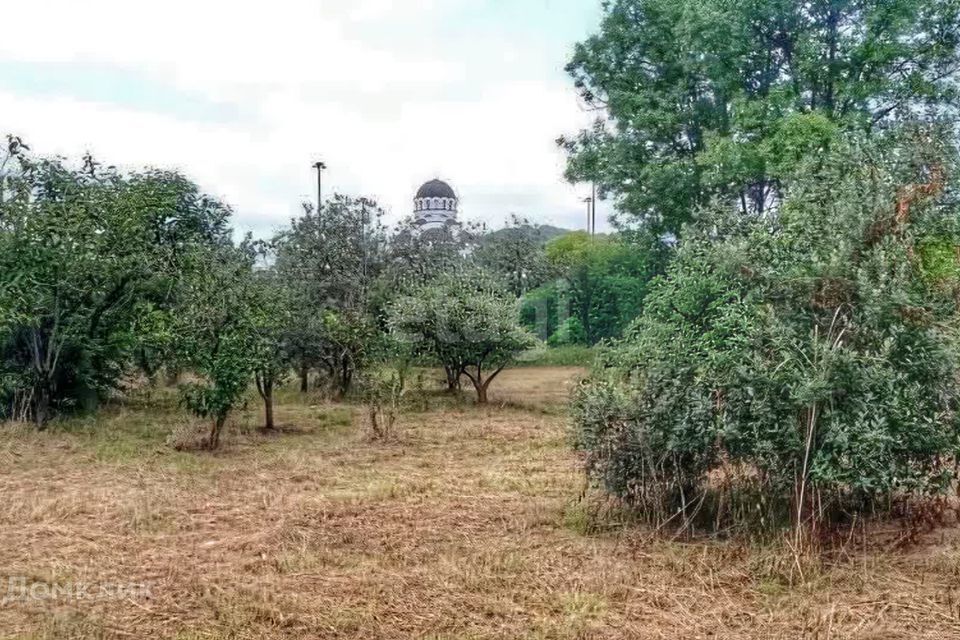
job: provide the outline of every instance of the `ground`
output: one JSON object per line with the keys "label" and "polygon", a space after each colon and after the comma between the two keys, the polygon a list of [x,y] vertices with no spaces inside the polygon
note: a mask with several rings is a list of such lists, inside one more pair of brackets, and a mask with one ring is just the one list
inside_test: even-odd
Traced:
{"label": "ground", "polygon": [[[580,370],[568,368],[534,368],[510,371],[492,389],[494,405],[485,409],[432,396],[400,417],[396,441],[381,445],[368,440],[362,411],[284,392],[278,414],[282,434],[259,435],[255,404],[238,414],[221,453],[176,452],[166,440],[188,420],[162,389],[108,409],[98,418],[72,422],[39,434],[20,427],[0,426],[0,638],[426,638],[437,639],[522,638],[960,638],[960,552],[948,530],[913,551],[849,551],[817,567],[803,562],[803,577],[784,548],[711,541],[685,542],[657,538],[636,527],[617,526],[610,515],[598,515],[568,442],[563,403]],[[35,598],[9,588],[9,581],[23,577]],[[71,597],[75,585],[87,585],[96,597]]]}

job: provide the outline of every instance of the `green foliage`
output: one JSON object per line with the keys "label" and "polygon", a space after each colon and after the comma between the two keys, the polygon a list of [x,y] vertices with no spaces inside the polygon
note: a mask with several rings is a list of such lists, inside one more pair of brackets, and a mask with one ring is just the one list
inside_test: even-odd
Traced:
{"label": "green foliage", "polygon": [[[811,162],[789,188],[775,223],[764,219],[744,220],[725,207],[716,208],[687,230],[675,260],[652,288],[642,315],[619,342],[602,351],[600,364],[574,403],[579,445],[587,452],[589,472],[615,494],[639,506],[652,521],[684,527],[775,526],[791,519],[796,525],[889,504],[892,498],[944,491],[950,483],[960,440],[957,412],[956,290],[933,285],[926,275],[931,259],[917,253],[918,240],[937,233],[940,245],[960,246],[960,234],[947,235],[957,210],[936,185],[936,175],[951,162],[935,144],[936,135],[836,144],[826,161]],[[733,476],[739,491],[762,497],[747,508],[728,492]],[[909,216],[899,220],[894,214],[908,197]],[[947,259],[943,250],[931,253],[944,272]],[[926,198],[915,185],[928,185]]]}
{"label": "green foliage", "polygon": [[606,338],[619,337],[624,329],[640,312],[649,279],[661,268],[663,248],[643,236],[629,242],[620,236],[591,236],[584,232],[574,232],[552,240],[546,247],[547,259],[561,279],[526,295],[520,314],[526,326],[535,330],[544,338],[567,341],[561,344],[594,344]]}
{"label": "green foliage", "polygon": [[380,223],[383,212],[372,200],[335,195],[318,213],[306,206],[304,216],[292,221],[290,228],[274,240],[278,278],[288,290],[290,314],[285,343],[291,361],[300,371],[302,391],[307,391],[309,371],[319,369],[338,395],[347,394],[356,371],[368,362],[368,353],[376,336],[375,305],[371,303],[378,282],[390,265],[385,227]]}
{"label": "green foliage", "polygon": [[92,407],[102,395],[115,388],[136,353],[146,362],[152,315],[171,306],[169,291],[186,273],[182,257],[194,246],[226,243],[228,211],[221,204],[199,193],[195,185],[176,174],[157,171],[121,175],[115,168],[103,168],[88,156],[79,170],[58,159],[33,159],[17,139],[10,138],[6,154],[0,158],[0,332],[0,417],[31,419],[42,425],[59,411]]}
{"label": "green foliage", "polygon": [[328,310],[321,315],[321,339],[324,346],[321,351],[319,361],[328,381],[332,384],[338,397],[343,397],[350,389],[356,374],[361,372],[378,359],[385,349],[384,340],[378,328],[371,317],[362,313],[340,312]]}
{"label": "green foliage", "polygon": [[949,237],[937,236],[926,238],[920,242],[918,249],[923,274],[928,283],[955,286],[960,282],[960,262],[958,262],[958,251],[956,246]]}
{"label": "green foliage", "polygon": [[523,355],[521,361],[524,366],[555,367],[587,367],[593,363],[596,355],[596,349],[582,345],[554,347],[542,349],[536,349]]}
{"label": "green foliage", "polygon": [[396,421],[403,409],[402,405],[406,390],[406,380],[409,370],[406,363],[401,362],[396,370],[390,370],[370,372],[364,375],[360,381],[360,397],[366,406],[371,439],[375,441],[385,441],[393,438]]}
{"label": "green foliage", "polygon": [[485,230],[484,226],[475,224],[448,225],[444,228],[425,231],[418,229],[413,219],[406,219],[398,227],[390,239],[386,257],[387,263],[378,285],[379,298],[383,303],[379,308],[384,309],[387,303],[400,292],[404,292],[430,281],[439,274],[463,268],[469,260],[469,256],[477,249]]}
{"label": "green foliage", "polygon": [[[250,310],[253,334],[253,345],[254,377],[257,390],[264,403],[264,429],[269,430],[275,428],[273,407],[275,389],[284,383],[293,365],[292,357],[293,352],[288,343],[294,315],[294,302],[290,288],[279,277],[275,268],[271,267],[253,272],[250,287]],[[258,244],[254,249],[256,253],[265,254],[267,247]]]}
{"label": "green foliage", "polygon": [[561,321],[560,317],[568,313],[565,298],[561,297],[560,286],[556,282],[541,287],[530,292],[521,299],[520,314],[521,324],[532,331],[543,340],[547,340],[557,329]]}
{"label": "green foliage", "polygon": [[224,246],[196,251],[188,258],[194,276],[184,284],[179,296],[179,306],[170,314],[168,333],[170,349],[174,359],[182,368],[191,372],[197,379],[181,385],[182,398],[187,408],[199,417],[212,420],[208,446],[218,448],[221,431],[229,414],[246,395],[254,372],[267,366],[264,360],[264,314],[262,289],[258,287],[252,268],[254,255],[249,246],[238,248]]}
{"label": "green foliage", "polygon": [[579,318],[574,317],[570,317],[552,334],[548,340],[549,347],[555,347],[577,345],[582,345],[587,343],[587,335]]}
{"label": "green foliage", "polygon": [[550,280],[554,271],[546,257],[545,246],[555,229],[532,224],[513,215],[508,226],[503,229],[482,236],[474,256],[477,264],[482,268],[500,277],[508,289],[518,297]]}
{"label": "green foliage", "polygon": [[408,348],[412,355],[444,367],[451,385],[463,375],[470,379],[478,393],[478,402],[486,404],[488,388],[497,375],[519,355],[537,343],[532,335],[518,324],[517,302],[510,293],[502,290],[491,275],[475,270],[464,270],[438,276],[435,280],[415,288],[410,294],[399,297],[391,306],[389,312],[389,325],[396,339]]}
{"label": "green foliage", "polygon": [[960,38],[960,9],[956,2],[937,0],[747,0],[612,0],[605,3],[605,14],[598,32],[580,44],[567,68],[585,102],[603,114],[592,128],[559,142],[569,152],[568,179],[597,182],[602,193],[615,195],[627,222],[638,221],[656,233],[678,234],[695,210],[716,198],[739,207],[745,215],[775,211],[783,195],[783,175],[793,173],[806,157],[822,153],[844,132],[875,130],[921,114],[931,119],[955,114],[958,96],[954,77],[958,66],[957,43]]}

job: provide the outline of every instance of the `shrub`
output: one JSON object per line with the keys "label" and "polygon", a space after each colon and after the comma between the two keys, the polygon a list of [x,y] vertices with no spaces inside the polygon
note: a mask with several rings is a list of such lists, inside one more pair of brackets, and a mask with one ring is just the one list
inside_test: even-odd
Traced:
{"label": "shrub", "polygon": [[211,250],[198,250],[191,257],[194,276],[180,293],[181,306],[170,315],[167,332],[173,357],[182,367],[195,375],[195,379],[180,385],[181,398],[186,407],[196,416],[210,420],[210,429],[207,445],[216,450],[229,414],[246,397],[253,374],[261,364],[258,351],[260,303],[252,269],[254,256],[246,244],[240,249],[227,245]]}
{"label": "shrub", "polygon": [[534,349],[523,354],[518,360],[525,366],[556,367],[586,367],[592,364],[596,355],[596,348],[579,345]]}
{"label": "shrub", "polygon": [[399,416],[402,411],[402,404],[406,391],[405,387],[407,369],[403,365],[397,370],[392,372],[388,375],[378,375],[378,373],[368,373],[361,378],[359,386],[360,397],[366,407],[368,421],[370,429],[369,436],[372,441],[388,441],[394,437],[394,427]]}
{"label": "shrub", "polygon": [[0,419],[32,420],[40,427],[61,413],[92,409],[122,386],[122,379],[135,361],[150,373],[149,338],[144,330],[154,312],[171,308],[170,289],[189,275],[183,257],[189,247],[215,245],[228,240],[227,207],[200,193],[197,187],[178,174],[160,171],[126,174],[86,156],[80,169],[62,159],[35,159],[18,138],[8,137],[6,150],[0,150]]}
{"label": "shrub", "polygon": [[651,522],[689,528],[765,527],[836,522],[850,514],[887,505],[897,498],[942,492],[952,480],[960,439],[957,417],[957,360],[952,327],[957,326],[957,280],[944,268],[933,284],[915,247],[931,237],[958,245],[953,209],[940,195],[946,162],[925,137],[920,144],[905,146],[897,141],[845,145],[822,163],[806,165],[804,175],[793,183],[776,219],[743,220],[718,207],[685,231],[684,241],[666,275],[655,282],[642,314],[622,340],[602,351],[597,369],[578,395],[574,407],[578,444],[586,451],[588,471],[612,493],[639,507]]}
{"label": "shrub", "polygon": [[578,318],[572,317],[564,321],[557,330],[548,340],[549,347],[556,347],[576,345],[581,345],[587,343],[587,337],[581,321]]}
{"label": "shrub", "polygon": [[185,420],[175,425],[166,440],[166,445],[177,451],[195,451],[207,448],[209,444],[209,435],[206,425],[201,422],[193,420]]}

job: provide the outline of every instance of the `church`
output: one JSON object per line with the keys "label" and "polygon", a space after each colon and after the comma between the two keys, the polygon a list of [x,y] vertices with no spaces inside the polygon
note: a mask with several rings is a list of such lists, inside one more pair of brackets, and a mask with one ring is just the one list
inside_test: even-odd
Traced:
{"label": "church", "polygon": [[439,229],[458,224],[457,220],[459,205],[459,199],[451,186],[440,179],[433,179],[420,187],[414,199],[414,218],[417,228],[424,231]]}

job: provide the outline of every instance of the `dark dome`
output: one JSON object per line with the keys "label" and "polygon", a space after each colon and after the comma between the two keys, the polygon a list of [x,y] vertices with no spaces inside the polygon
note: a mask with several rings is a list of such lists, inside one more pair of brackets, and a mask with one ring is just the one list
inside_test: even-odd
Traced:
{"label": "dark dome", "polygon": [[456,199],[456,195],[452,188],[446,183],[438,179],[434,179],[424,184],[418,191],[415,197],[416,199],[425,198],[451,198]]}

